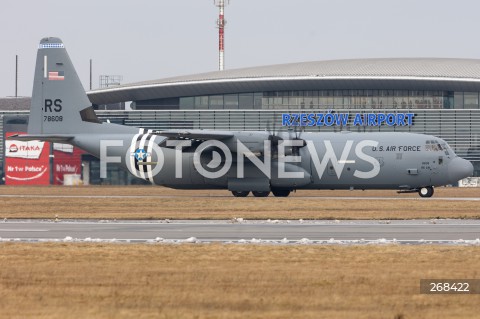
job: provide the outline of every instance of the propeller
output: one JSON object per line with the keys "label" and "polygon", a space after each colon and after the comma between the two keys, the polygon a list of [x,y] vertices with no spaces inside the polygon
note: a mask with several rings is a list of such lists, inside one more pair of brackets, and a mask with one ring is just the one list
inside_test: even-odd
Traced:
{"label": "propeller", "polygon": [[[304,132],[305,128],[304,126],[297,125],[292,128],[291,126],[289,129],[289,139],[292,140],[299,140],[303,143],[299,146],[292,146],[291,149],[292,155],[297,156],[299,155],[300,151],[300,149],[306,146],[306,141],[301,138],[302,133]],[[292,131],[294,134],[294,136],[292,136]]]}
{"label": "propeller", "polygon": [[[299,126],[288,127],[288,140],[298,140],[302,141],[301,146],[290,146],[285,149],[285,155],[291,155],[298,156],[300,152],[300,148],[306,146],[306,142],[300,137],[304,130],[302,128],[299,133]],[[284,138],[280,137],[276,129],[275,124],[275,120],[273,126],[273,132],[270,127],[270,122],[267,123],[267,131],[269,134],[268,138],[271,142],[271,151],[272,157],[277,156],[278,158],[278,147],[280,142],[284,140]]]}
{"label": "propeller", "polygon": [[271,153],[272,157],[277,156],[278,156],[278,143],[284,139],[280,137],[276,131],[276,127],[275,122],[276,124],[275,120],[273,126],[273,132],[270,128],[270,122],[271,121],[267,122],[267,132],[269,133],[268,140],[270,141],[271,149]]}

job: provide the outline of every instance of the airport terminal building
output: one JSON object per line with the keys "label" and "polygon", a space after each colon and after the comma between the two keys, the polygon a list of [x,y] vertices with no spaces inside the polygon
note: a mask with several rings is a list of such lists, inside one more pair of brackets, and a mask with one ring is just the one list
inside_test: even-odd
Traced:
{"label": "airport terminal building", "polygon": [[[471,161],[475,168],[474,176],[480,176],[480,59],[467,59],[408,58],[404,59],[375,59],[341,60],[297,63],[221,71],[135,83],[87,92],[101,119],[121,124],[141,127],[154,130],[179,129],[260,130],[288,130],[282,123],[282,114],[289,113],[414,113],[413,123],[404,126],[374,125],[360,125],[352,123],[352,118],[344,125],[302,127],[308,131],[398,131],[430,134],[445,139],[460,156]],[[109,111],[106,105],[131,101],[131,111]],[[2,115],[20,115],[25,112],[3,110]]]}

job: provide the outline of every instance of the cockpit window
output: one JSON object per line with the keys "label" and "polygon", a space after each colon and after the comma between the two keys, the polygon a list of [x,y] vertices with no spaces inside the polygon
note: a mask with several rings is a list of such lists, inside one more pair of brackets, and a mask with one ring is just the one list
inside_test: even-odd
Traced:
{"label": "cockpit window", "polygon": [[441,146],[437,141],[433,140],[427,140],[426,143],[426,147],[425,145],[426,151],[430,151],[435,152],[441,151]]}
{"label": "cockpit window", "polygon": [[443,151],[448,157],[449,153],[449,146],[445,143],[441,143],[437,140],[427,140],[426,142],[425,149],[426,151],[437,152],[441,152]]}

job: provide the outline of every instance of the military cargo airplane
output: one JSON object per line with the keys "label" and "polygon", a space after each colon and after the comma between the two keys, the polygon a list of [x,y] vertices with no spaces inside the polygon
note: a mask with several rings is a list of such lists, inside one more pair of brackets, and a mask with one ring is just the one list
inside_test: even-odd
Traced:
{"label": "military cargo airplane", "polygon": [[445,141],[435,136],[407,133],[356,133],[347,131],[338,133],[313,133],[257,131],[177,130],[155,131],[99,121],[77,75],[63,43],[59,38],[48,37],[41,40],[37,55],[32,100],[27,134],[10,137],[17,140],[38,140],[71,144],[101,159],[102,174],[106,174],[106,164],[113,163],[127,169],[136,176],[156,184],[178,189],[228,189],[234,196],[245,197],[251,193],[258,198],[272,194],[283,198],[298,189],[392,189],[402,192],[418,192],[421,197],[432,197],[435,186],[451,184],[473,175],[473,167],[470,162],[457,156]]}

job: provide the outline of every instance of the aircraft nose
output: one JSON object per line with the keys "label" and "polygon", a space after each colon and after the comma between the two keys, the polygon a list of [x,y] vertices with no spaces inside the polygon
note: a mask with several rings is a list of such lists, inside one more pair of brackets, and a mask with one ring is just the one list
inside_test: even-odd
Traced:
{"label": "aircraft nose", "polygon": [[464,178],[473,176],[473,173],[474,169],[472,163],[462,158],[458,157],[456,157],[449,163],[448,168],[449,181],[452,183],[455,183]]}

